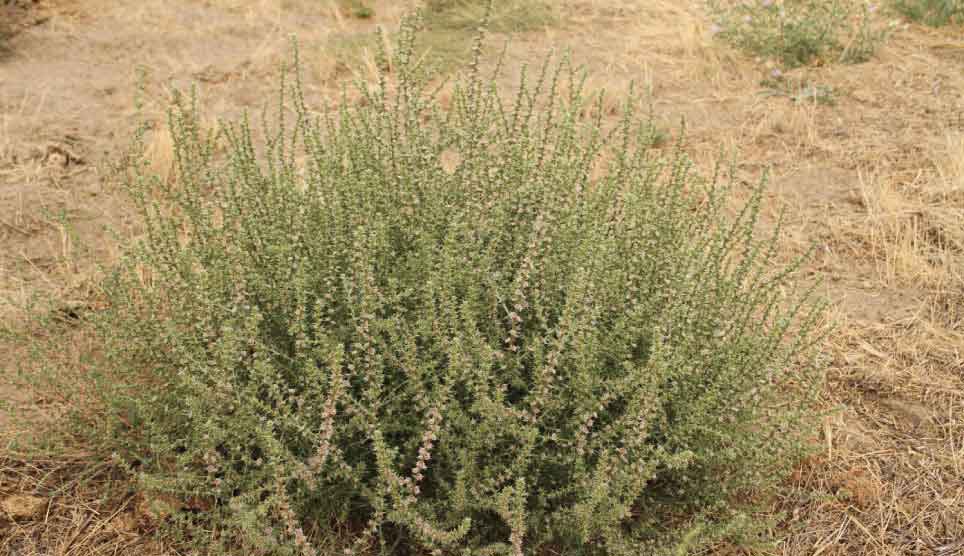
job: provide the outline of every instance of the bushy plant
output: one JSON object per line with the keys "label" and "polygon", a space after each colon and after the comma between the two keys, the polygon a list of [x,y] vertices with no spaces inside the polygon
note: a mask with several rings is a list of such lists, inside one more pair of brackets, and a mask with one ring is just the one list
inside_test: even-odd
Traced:
{"label": "bushy plant", "polygon": [[610,130],[588,112],[579,74],[566,59],[524,74],[515,95],[504,99],[480,70],[479,47],[455,87],[450,110],[442,111],[413,52],[417,21],[404,22],[389,74],[373,87],[360,85],[363,101],[316,114],[305,105],[299,83],[288,85],[261,149],[247,120],[222,124],[219,134],[203,133],[194,102],[179,98],[169,116],[177,156],[172,179],[161,181],[134,155],[126,181],[146,229],[104,286],[109,308],[91,317],[104,346],[94,378],[111,415],[106,438],[121,460],[135,462],[143,485],[206,509],[195,539],[260,554],[356,553],[535,554],[547,548],[570,554],[636,554],[705,543],[755,524],[743,511],[755,492],[774,483],[798,453],[814,374],[805,361],[818,308],[787,284],[794,267],[774,264],[776,235],[759,238],[754,231],[762,196],[758,187],[738,214],[728,216],[729,185],[696,176],[681,149],[664,158],[647,150],[654,128],[627,103],[622,121]]}
{"label": "bushy plant", "polygon": [[774,59],[788,69],[820,61],[829,62],[860,63],[868,60],[887,36],[887,28],[876,23],[873,16],[877,6],[862,4],[856,6],[849,0],[754,0],[749,2],[741,1],[736,3],[710,2],[711,10],[716,20],[713,29],[717,37],[758,56]]}
{"label": "bushy plant", "polygon": [[893,5],[896,10],[907,18],[932,26],[939,26],[964,23],[964,3],[960,0],[896,0]]}

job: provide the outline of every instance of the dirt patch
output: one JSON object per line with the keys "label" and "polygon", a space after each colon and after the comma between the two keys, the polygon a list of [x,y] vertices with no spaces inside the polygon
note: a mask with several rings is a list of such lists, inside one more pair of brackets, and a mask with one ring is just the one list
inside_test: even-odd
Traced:
{"label": "dirt patch", "polygon": [[11,38],[24,28],[41,23],[45,20],[46,16],[42,15],[39,4],[39,0],[0,0],[0,56],[2,56],[8,48],[6,41]]}
{"label": "dirt patch", "polygon": [[48,504],[45,499],[33,496],[21,495],[13,495],[0,500],[0,511],[2,511],[3,517],[14,521],[39,517]]}

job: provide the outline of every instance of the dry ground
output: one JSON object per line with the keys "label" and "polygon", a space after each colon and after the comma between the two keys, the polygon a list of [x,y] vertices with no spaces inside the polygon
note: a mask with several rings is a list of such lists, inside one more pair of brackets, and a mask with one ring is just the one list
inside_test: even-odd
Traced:
{"label": "dry ground", "polygon": [[[647,90],[663,129],[672,130],[686,118],[688,150],[705,170],[721,152],[739,161],[739,176],[753,183],[770,167],[768,210],[789,212],[788,258],[817,241],[818,253],[807,271],[823,281],[834,329],[827,346],[831,374],[823,397],[828,413],[818,437],[825,449],[791,476],[772,511],[784,512],[777,555],[964,554],[964,47],[962,28],[932,30],[902,23],[872,62],[854,66],[831,65],[789,72],[782,88],[761,86],[767,67],[710,39],[708,20],[697,1],[571,0],[560,4],[558,22],[513,36],[508,52],[511,67],[536,59],[551,46],[566,46],[592,70],[591,87],[620,93],[633,81]],[[105,226],[130,235],[136,226],[106,179],[106,163],[122,152],[134,122],[137,76],[144,76],[144,112],[160,122],[172,89],[195,82],[210,118],[258,106],[274,92],[277,65],[285,58],[290,33],[300,37],[311,98],[328,97],[346,77],[366,76],[371,59],[359,37],[376,25],[393,26],[407,6],[392,0],[372,1],[375,17],[360,21],[327,0],[44,0],[31,6],[33,26],[21,27],[0,58],[0,319],[14,324],[20,305],[37,293],[51,294],[66,304],[81,302],[95,264],[118,255]],[[30,555],[165,553],[165,547],[150,537],[152,510],[81,448],[27,457],[15,441],[17,432],[40,427],[57,397],[24,388],[11,371],[22,350],[9,343],[0,345],[3,404],[0,413],[0,553]],[[158,130],[151,138],[159,172],[170,157],[170,138]],[[62,364],[70,368],[72,348],[84,339],[64,335]]]}

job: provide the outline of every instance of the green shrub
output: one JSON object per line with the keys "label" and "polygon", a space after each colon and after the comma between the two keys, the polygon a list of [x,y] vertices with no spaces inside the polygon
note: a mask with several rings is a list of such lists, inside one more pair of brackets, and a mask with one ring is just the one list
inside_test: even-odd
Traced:
{"label": "green shrub", "polygon": [[193,102],[180,98],[169,115],[177,156],[172,179],[161,181],[135,155],[127,183],[147,228],[104,286],[110,308],[91,318],[104,346],[98,368],[91,372],[112,415],[104,438],[123,461],[135,462],[144,488],[204,502],[205,514],[182,513],[195,527],[191,542],[247,549],[253,554],[365,553],[530,554],[549,548],[569,554],[637,554],[710,542],[757,526],[744,511],[756,492],[773,484],[802,448],[802,424],[816,377],[805,362],[818,307],[788,285],[789,269],[774,264],[776,234],[761,239],[754,233],[762,192],[757,187],[740,213],[727,218],[728,187],[696,176],[680,149],[666,159],[647,151],[654,128],[628,105],[620,125],[605,131],[600,117],[587,122],[579,75],[567,61],[545,65],[507,100],[480,74],[478,52],[458,82],[449,112],[440,109],[414,56],[415,22],[404,22],[390,75],[375,88],[361,86],[365,101],[316,114],[304,105],[298,83],[288,88],[261,149],[246,119],[206,135]]}
{"label": "green shrub", "polygon": [[897,11],[909,19],[932,26],[942,26],[950,24],[959,24],[964,22],[964,3],[960,0],[895,0],[894,7]]}
{"label": "green shrub", "polygon": [[887,36],[887,29],[876,24],[873,17],[876,7],[864,5],[857,9],[850,0],[755,0],[751,2],[726,3],[710,2],[711,10],[716,20],[714,31],[718,37],[755,55],[776,60],[785,67],[791,68],[818,62],[840,61],[846,63],[860,63],[868,60]]}

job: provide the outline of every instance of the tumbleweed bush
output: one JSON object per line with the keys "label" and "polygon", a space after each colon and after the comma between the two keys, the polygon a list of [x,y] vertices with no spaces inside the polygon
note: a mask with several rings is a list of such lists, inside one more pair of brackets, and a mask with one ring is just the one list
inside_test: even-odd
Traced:
{"label": "tumbleweed bush", "polygon": [[205,133],[192,97],[179,97],[169,115],[176,153],[173,175],[162,181],[135,155],[126,179],[146,229],[104,285],[109,308],[91,317],[105,344],[95,379],[111,416],[104,435],[121,460],[135,467],[144,489],[194,502],[192,543],[266,554],[356,553],[533,554],[552,548],[571,554],[638,554],[732,538],[755,527],[749,504],[788,467],[804,444],[808,397],[817,375],[807,370],[818,306],[787,282],[797,267],[774,264],[777,234],[758,237],[759,187],[735,216],[727,212],[730,186],[697,176],[680,148],[665,156],[647,150],[654,128],[634,111],[632,98],[619,125],[582,117],[593,104],[579,92],[582,79],[567,58],[524,72],[515,94],[502,98],[480,62],[481,37],[455,86],[449,110],[436,103],[434,82],[413,57],[417,20],[403,23],[391,68],[375,86],[359,85],[363,99],[316,113],[306,107],[297,71],[290,73],[262,146],[246,118]]}

